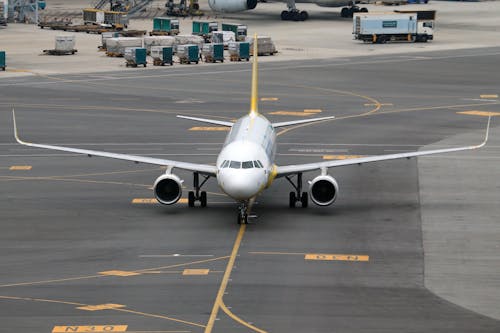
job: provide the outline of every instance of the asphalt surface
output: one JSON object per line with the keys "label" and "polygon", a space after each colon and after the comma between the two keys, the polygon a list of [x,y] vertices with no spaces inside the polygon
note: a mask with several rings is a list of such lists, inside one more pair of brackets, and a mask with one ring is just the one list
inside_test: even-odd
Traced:
{"label": "asphalt surface", "polygon": [[[252,225],[240,227],[236,223],[236,204],[221,194],[213,179],[208,181],[209,207],[189,209],[184,205],[133,204],[133,199],[153,197],[150,187],[163,170],[158,167],[28,148],[13,143],[11,109],[15,105],[20,136],[27,141],[63,145],[213,164],[227,132],[189,130],[201,124],[175,118],[176,113],[224,119],[238,118],[249,108],[250,64],[218,64],[212,67],[178,66],[145,72],[132,69],[126,72],[44,77],[28,77],[0,81],[0,253],[0,332],[83,332],[93,325],[109,325],[106,331],[118,331],[125,324],[129,332],[500,332],[500,322],[441,298],[427,289],[424,282],[424,263],[418,165],[415,159],[339,168],[330,171],[340,184],[339,200],[331,207],[287,208],[289,185],[280,178],[258,200]],[[414,150],[468,132],[475,142],[455,142],[467,145],[481,142],[487,118],[456,113],[469,110],[500,112],[499,98],[480,96],[498,94],[497,67],[500,49],[483,49],[401,56],[264,64],[260,68],[260,97],[271,98],[260,103],[260,111],[274,121],[297,119],[301,116],[269,114],[277,111],[302,112],[306,109],[321,109],[321,116],[336,115],[336,120],[280,132],[277,163],[281,165],[321,160],[324,155],[372,155]],[[498,187],[485,183],[481,191],[498,196]],[[190,174],[179,171],[189,189],[192,182]],[[10,170],[14,166],[31,166],[31,170]],[[493,120],[492,133],[498,133],[498,123]]]}

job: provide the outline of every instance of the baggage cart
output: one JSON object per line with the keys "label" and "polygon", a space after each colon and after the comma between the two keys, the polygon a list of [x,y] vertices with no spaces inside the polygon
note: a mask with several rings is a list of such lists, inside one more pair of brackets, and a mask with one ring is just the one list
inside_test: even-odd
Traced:
{"label": "baggage cart", "polygon": [[212,32],[218,30],[218,22],[214,21],[193,21],[192,24],[192,34],[195,35],[201,36],[206,40],[204,41],[209,42],[211,37]]}
{"label": "baggage cart", "polygon": [[224,62],[224,45],[221,43],[212,43],[208,44],[204,44],[202,49],[202,53],[205,62],[209,62],[214,63],[218,61],[223,62]]}
{"label": "baggage cart", "polygon": [[179,20],[177,19],[172,19],[165,17],[155,17],[153,20],[153,31],[150,32],[150,36],[172,35],[176,35],[179,34]]}
{"label": "baggage cart", "polygon": [[240,61],[244,59],[249,62],[250,56],[250,44],[247,42],[230,42],[228,46],[228,49],[231,61]]}
{"label": "baggage cart", "polygon": [[199,63],[199,49],[198,45],[192,44],[186,44],[184,45],[178,45],[177,48],[177,55],[179,58],[181,64],[189,64],[193,62],[197,64]]}
{"label": "baggage cart", "polygon": [[163,66],[167,64],[173,65],[173,47],[169,46],[152,46],[151,49],[151,56],[153,59],[153,65],[158,66]]}
{"label": "baggage cart", "polygon": [[236,23],[222,23],[222,31],[230,31],[234,32],[236,41],[245,41],[245,40],[247,36],[247,26],[242,24]]}
{"label": "baggage cart", "polygon": [[147,66],[146,57],[146,50],[145,48],[133,47],[129,47],[127,48],[126,48],[124,53],[124,57],[126,60],[126,67],[137,67],[138,65],[142,65],[145,67]]}

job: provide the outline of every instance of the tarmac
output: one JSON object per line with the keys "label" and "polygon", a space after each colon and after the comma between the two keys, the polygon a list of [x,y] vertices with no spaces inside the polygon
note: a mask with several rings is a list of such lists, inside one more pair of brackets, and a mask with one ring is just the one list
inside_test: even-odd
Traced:
{"label": "tarmac", "polygon": [[[208,208],[189,208],[183,203],[168,207],[153,203],[151,187],[163,168],[23,147],[13,142],[11,110],[14,106],[22,140],[213,164],[227,132],[174,117],[181,114],[228,120],[241,116],[249,107],[250,63],[215,66],[180,66],[149,71],[138,70],[19,77],[0,81],[0,209],[2,213],[0,239],[0,311],[2,332],[82,332],[87,331],[178,332],[499,332],[498,233],[499,170],[497,166],[500,132],[498,118],[493,117],[488,145],[480,150],[437,157],[392,161],[329,170],[341,186],[338,201],[330,207],[288,208],[288,192],[293,188],[282,178],[258,198],[251,225],[236,225],[236,204],[222,194],[212,178],[207,184]],[[304,61],[262,62],[260,70],[260,112],[274,121],[333,115],[336,120],[279,131],[277,164],[305,163],[325,159],[477,144],[484,139],[487,116],[500,114],[497,68],[500,47],[409,53],[396,57],[377,56]],[[179,171],[187,191],[192,185],[191,174]],[[307,173],[307,181],[318,174]]]}

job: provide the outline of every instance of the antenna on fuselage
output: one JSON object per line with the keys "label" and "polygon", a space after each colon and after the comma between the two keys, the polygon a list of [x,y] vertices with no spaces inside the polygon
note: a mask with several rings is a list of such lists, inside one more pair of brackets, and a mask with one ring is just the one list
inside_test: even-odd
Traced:
{"label": "antenna on fuselage", "polygon": [[253,55],[252,78],[251,95],[251,99],[250,114],[254,114],[254,115],[258,114],[258,48],[257,43],[258,41],[257,34],[254,34]]}

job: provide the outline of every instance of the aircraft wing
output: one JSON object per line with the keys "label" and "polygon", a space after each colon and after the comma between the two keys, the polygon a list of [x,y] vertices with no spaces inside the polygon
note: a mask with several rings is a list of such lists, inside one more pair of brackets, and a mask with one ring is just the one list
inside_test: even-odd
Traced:
{"label": "aircraft wing", "polygon": [[177,115],[178,118],[186,119],[206,123],[224,126],[228,127],[232,127],[234,124],[233,122],[223,121],[209,119],[203,118],[194,117],[188,116]]}
{"label": "aircraft wing", "polygon": [[217,167],[212,165],[183,162],[140,156],[107,152],[74,148],[59,146],[40,144],[31,143],[23,141],[19,139],[14,109],[11,115],[13,115],[14,133],[16,141],[21,144],[27,146],[46,149],[75,153],[79,154],[88,155],[89,157],[96,156],[142,163],[165,166],[196,172],[208,175],[215,176],[217,171]]}
{"label": "aircraft wing", "polygon": [[295,165],[277,166],[277,177],[283,177],[292,174],[316,170],[325,170],[332,167],[344,166],[357,164],[360,165],[366,163],[414,157],[438,154],[477,149],[482,147],[487,143],[491,118],[489,116],[484,141],[478,145],[454,148],[430,150],[425,151],[401,153],[364,157],[341,160],[329,161]]}

